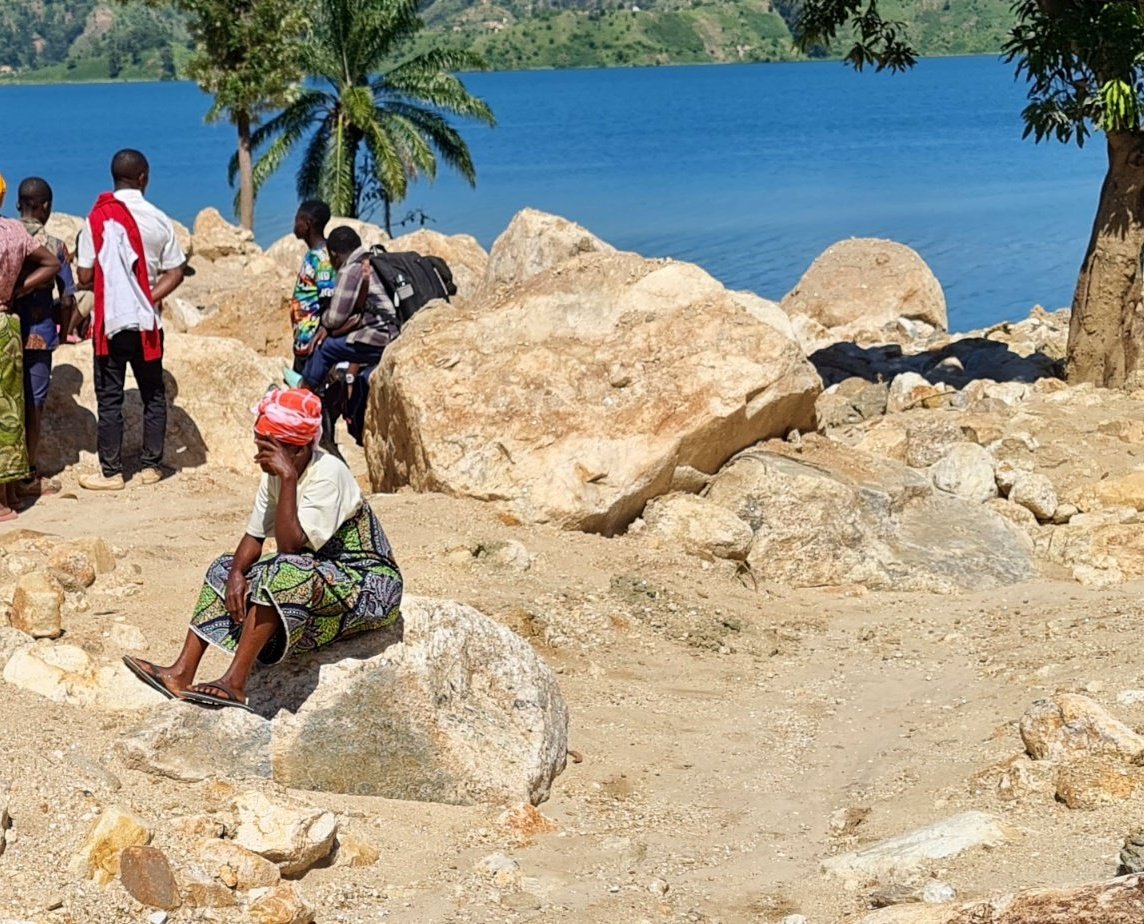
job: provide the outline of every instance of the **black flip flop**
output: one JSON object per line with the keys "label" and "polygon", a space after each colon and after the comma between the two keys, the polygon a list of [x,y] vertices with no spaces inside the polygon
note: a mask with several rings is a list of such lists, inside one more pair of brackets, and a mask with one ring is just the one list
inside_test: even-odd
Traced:
{"label": "black flip flop", "polygon": [[141,681],[169,699],[181,699],[176,693],[166,686],[161,678],[147,670],[140,661],[130,656],[124,656],[122,660],[129,670]]}
{"label": "black flip flop", "polygon": [[210,686],[225,691],[227,696],[220,696],[208,693],[196,691],[193,687],[186,692],[183,697],[184,701],[215,708],[236,707],[252,713],[256,712],[246,702],[236,699],[224,687],[209,683],[195,686]]}

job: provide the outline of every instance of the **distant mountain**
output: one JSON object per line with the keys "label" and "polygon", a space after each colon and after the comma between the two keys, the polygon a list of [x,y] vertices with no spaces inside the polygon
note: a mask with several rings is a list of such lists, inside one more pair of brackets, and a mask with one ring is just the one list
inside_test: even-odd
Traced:
{"label": "distant mountain", "polygon": [[104,2],[100,0],[0,0],[0,74],[33,74],[42,79],[77,80],[146,78],[173,79],[190,50],[188,35],[181,17],[167,9],[147,7],[140,2],[125,4]]}
{"label": "distant mountain", "polygon": [[[493,69],[796,60],[789,28],[801,0],[430,0],[423,13],[427,28],[418,41],[423,44],[455,44],[478,51]],[[174,78],[191,50],[183,21],[174,13],[135,2],[124,4],[100,0],[0,0],[0,74],[50,80]],[[1009,0],[882,0],[882,11],[907,23],[922,54],[997,53],[1012,22]]]}

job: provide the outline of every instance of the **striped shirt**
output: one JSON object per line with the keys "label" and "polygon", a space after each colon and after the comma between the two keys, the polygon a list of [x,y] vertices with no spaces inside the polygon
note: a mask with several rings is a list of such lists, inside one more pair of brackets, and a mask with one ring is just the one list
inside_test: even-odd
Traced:
{"label": "striped shirt", "polygon": [[[337,273],[335,287],[330,305],[322,315],[321,325],[330,331],[336,330],[356,315],[360,315],[358,326],[346,336],[346,342],[383,349],[398,334],[398,322],[395,308],[377,275],[369,265],[369,251],[360,246],[352,253]],[[364,301],[362,297],[363,280],[367,284]]]}

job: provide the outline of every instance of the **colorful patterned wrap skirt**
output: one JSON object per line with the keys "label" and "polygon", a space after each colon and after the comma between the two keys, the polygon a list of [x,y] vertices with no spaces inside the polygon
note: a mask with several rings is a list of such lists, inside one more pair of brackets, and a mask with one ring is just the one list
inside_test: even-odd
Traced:
{"label": "colorful patterned wrap skirt", "polygon": [[29,474],[29,464],[25,438],[23,344],[19,318],[13,314],[0,312],[0,485],[27,478]]}
{"label": "colorful patterned wrap skirt", "polygon": [[[348,519],[318,553],[274,554],[264,555],[247,571],[249,603],[272,606],[282,620],[279,630],[257,656],[263,664],[274,664],[291,654],[313,651],[339,639],[391,625],[399,618],[403,583],[388,540],[367,503],[363,502],[359,513]],[[234,653],[243,627],[232,619],[225,607],[226,583],[234,560],[232,555],[223,555],[209,566],[190,626],[194,632],[209,643]]]}

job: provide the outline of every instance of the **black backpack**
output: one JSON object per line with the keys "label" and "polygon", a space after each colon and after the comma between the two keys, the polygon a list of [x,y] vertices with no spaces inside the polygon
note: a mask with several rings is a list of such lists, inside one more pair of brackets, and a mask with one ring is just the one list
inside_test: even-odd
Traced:
{"label": "black backpack", "polygon": [[439,257],[422,255],[415,252],[388,252],[379,244],[370,249],[370,265],[382,283],[395,307],[400,328],[419,310],[427,303],[435,299],[449,300],[457,291],[451,271],[445,261]]}

